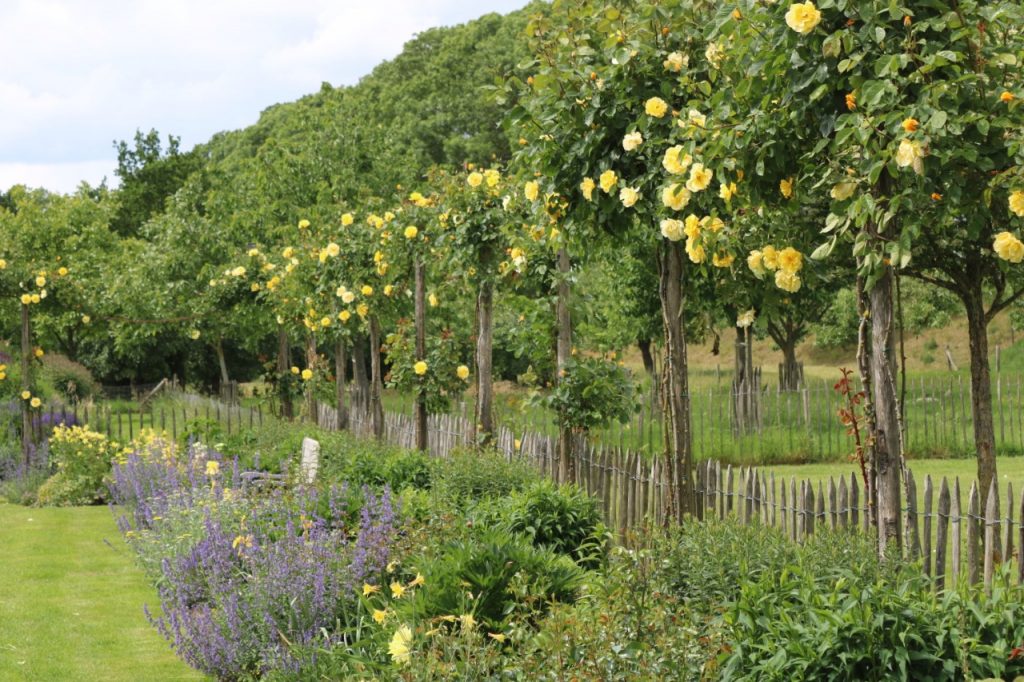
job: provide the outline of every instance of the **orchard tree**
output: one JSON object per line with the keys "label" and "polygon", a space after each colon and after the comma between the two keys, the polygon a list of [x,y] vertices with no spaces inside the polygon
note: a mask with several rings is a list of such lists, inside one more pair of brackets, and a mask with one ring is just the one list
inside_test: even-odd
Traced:
{"label": "orchard tree", "polygon": [[[754,77],[737,92],[738,99],[757,98],[749,116],[761,148],[760,176],[787,188],[795,201],[815,201],[826,191],[832,203],[823,229],[827,240],[814,255],[824,257],[841,242],[852,245],[863,301],[861,372],[868,395],[870,496],[883,550],[900,537],[899,483],[902,464],[902,435],[896,385],[893,289],[896,270],[927,264],[930,252],[947,261],[974,259],[967,242],[982,243],[981,226],[1005,221],[1006,193],[1001,187],[1009,159],[1012,122],[999,95],[1011,78],[1007,67],[1018,60],[1020,9],[1017,3],[960,3],[950,6],[915,1],[896,5],[879,1],[764,6],[749,4],[740,13],[745,50],[740,69]],[[996,474],[991,447],[979,449],[978,470],[983,496]]]}

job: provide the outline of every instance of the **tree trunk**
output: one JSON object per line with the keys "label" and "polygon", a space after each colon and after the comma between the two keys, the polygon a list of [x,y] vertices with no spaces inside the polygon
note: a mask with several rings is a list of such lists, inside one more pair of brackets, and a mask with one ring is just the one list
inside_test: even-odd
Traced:
{"label": "tree trunk", "polygon": [[[415,354],[417,361],[426,359],[426,305],[425,282],[425,270],[421,257],[417,256],[414,266],[415,344]],[[428,421],[426,395],[422,387],[418,387],[416,397],[414,424],[415,448],[425,452],[428,448],[428,438],[427,425]]]}
{"label": "tree trunk", "polygon": [[759,372],[753,365],[753,333],[750,327],[736,327],[735,374],[732,387],[733,401],[734,428],[736,433],[745,433],[755,431],[759,426],[759,402],[760,392]]}
{"label": "tree trunk", "polygon": [[[318,364],[318,357],[317,344],[315,334],[311,333],[307,336],[306,359],[307,368],[312,369],[316,368]],[[306,403],[310,421],[315,425],[319,425],[318,402],[311,386],[307,386],[306,391]]]}
{"label": "tree trunk", "polygon": [[360,334],[355,337],[353,343],[353,381],[356,387],[354,403],[361,412],[365,414],[368,406],[370,390],[370,383],[366,369],[367,365],[366,350],[367,341],[366,337]]}
{"label": "tree trunk", "polygon": [[477,398],[474,417],[480,439],[485,443],[489,443],[493,436],[493,389],[492,366],[493,342],[493,283],[485,281],[480,285],[477,304],[478,327],[476,348],[477,382]]}
{"label": "tree trunk", "polygon": [[[33,355],[33,349],[31,343],[31,333],[29,309],[28,305],[22,304],[21,309],[21,383],[22,391],[32,391],[32,368],[31,363]],[[22,422],[22,452],[26,474],[31,463],[31,456],[33,448],[31,406],[29,400],[21,400]]]}
{"label": "tree trunk", "polygon": [[221,380],[221,386],[227,387],[230,381],[223,345],[223,341],[221,337],[218,337],[215,344],[215,351],[217,356]]}
{"label": "tree trunk", "polygon": [[988,353],[987,323],[982,292],[982,280],[980,276],[967,283],[967,287],[961,290],[961,297],[967,311],[970,355],[972,411],[977,462],[977,477],[981,493],[981,508],[984,509],[992,480],[996,478],[995,442],[990,369]]}
{"label": "tree trunk", "polygon": [[[558,253],[558,263],[559,279],[557,289],[556,315],[558,335],[556,356],[558,381],[562,381],[572,356],[572,331],[569,304],[570,288],[569,277],[571,266],[568,251],[563,246]],[[573,454],[573,439],[570,425],[560,420],[558,445],[559,459],[559,472],[561,481],[576,483],[576,469]]]}
{"label": "tree trunk", "polygon": [[[279,327],[278,334],[277,370],[279,378],[283,378],[287,376],[290,371],[291,362],[290,353],[290,346],[287,332],[283,327]],[[290,421],[294,418],[294,408],[290,391],[281,391],[281,399],[282,403],[281,408],[283,417]]]}
{"label": "tree trunk", "polygon": [[683,318],[683,255],[680,243],[663,240],[659,276],[659,295],[661,300],[665,340],[665,361],[662,381],[666,420],[664,429],[666,470],[669,477],[669,514],[679,520],[695,511],[692,475],[693,466],[691,447],[690,419],[685,332]]}
{"label": "tree trunk", "polygon": [[795,391],[799,389],[802,382],[802,373],[796,355],[797,340],[790,336],[786,336],[779,345],[783,355],[783,361],[779,378],[781,390],[788,391]]}
{"label": "tree trunk", "polygon": [[338,418],[336,427],[340,430],[348,429],[348,408],[346,399],[347,393],[347,368],[346,345],[344,339],[339,338],[336,343],[335,362],[336,386],[337,412]]}
{"label": "tree trunk", "polygon": [[384,436],[384,417],[382,401],[382,372],[380,352],[381,345],[379,323],[375,315],[370,316],[370,334],[371,376],[369,397],[374,437],[378,440],[382,440]]}
{"label": "tree trunk", "polygon": [[649,376],[653,377],[655,370],[654,359],[651,348],[652,344],[651,339],[640,339],[636,341],[640,351],[645,371]]}
{"label": "tree trunk", "polygon": [[877,515],[880,552],[885,552],[891,543],[898,549],[901,539],[900,489],[902,462],[900,423],[896,384],[895,335],[893,296],[893,272],[891,266],[884,266],[884,273],[868,293],[871,323],[870,371],[872,380],[871,393],[873,424],[872,464],[877,488]]}

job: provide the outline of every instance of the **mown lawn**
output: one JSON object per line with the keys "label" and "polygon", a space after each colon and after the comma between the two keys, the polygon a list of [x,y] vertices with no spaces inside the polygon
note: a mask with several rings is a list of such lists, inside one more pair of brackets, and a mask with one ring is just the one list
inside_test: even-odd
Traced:
{"label": "mown lawn", "polygon": [[157,597],[121,540],[109,509],[102,507],[45,509],[28,508],[0,502],[0,681],[152,681],[199,680],[206,679],[180,662],[160,635],[147,622],[142,610],[142,604],[157,605]]}

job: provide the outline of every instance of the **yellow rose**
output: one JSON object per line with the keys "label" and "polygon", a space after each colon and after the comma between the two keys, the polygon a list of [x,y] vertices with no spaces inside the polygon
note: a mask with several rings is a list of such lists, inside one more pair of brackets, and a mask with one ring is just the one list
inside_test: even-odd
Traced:
{"label": "yellow rose", "polygon": [[308,368],[302,370],[301,374],[301,378],[305,381],[311,380],[313,377],[313,371]]}
{"label": "yellow rose", "polygon": [[1014,94],[1008,91],[1003,91],[1000,96],[1000,101],[1004,103],[1009,103],[1015,100],[1016,98]]}
{"label": "yellow rose", "polygon": [[292,366],[290,370],[293,375],[298,375],[300,374],[300,370],[297,366]]}
{"label": "yellow rose", "polygon": [[342,310],[338,315],[339,320],[344,323],[348,321],[351,317],[351,313],[347,310]]}
{"label": "yellow rose", "polygon": [[1024,217],[1024,189],[1019,189],[1011,192],[1008,200],[1009,208],[1017,217]]}
{"label": "yellow rose", "polygon": [[87,325],[91,323],[91,317],[88,315],[83,315],[81,319],[82,323]]}
{"label": "yellow rose", "polygon": [[190,339],[194,340],[198,340],[201,336],[201,331],[197,329],[194,329],[189,332]]}
{"label": "yellow rose", "polygon": [[787,247],[778,253],[778,266],[783,271],[792,274],[799,272],[802,268],[803,261],[803,257],[801,253],[792,247]]}
{"label": "yellow rose", "polygon": [[717,69],[720,67],[722,62],[725,57],[725,51],[719,44],[712,42],[707,45],[704,55],[706,59],[711,67]]}
{"label": "yellow rose", "polygon": [[993,246],[995,253],[1002,259],[1014,263],[1020,263],[1024,258],[1024,244],[1017,238],[1012,233],[1004,231],[996,235]]}
{"label": "yellow rose", "polygon": [[592,201],[592,194],[596,186],[593,178],[587,177],[580,184],[580,189],[587,201]]}
{"label": "yellow rose", "polygon": [[641,132],[633,132],[625,135],[622,142],[623,149],[628,152],[636,149],[644,142]]}
{"label": "yellow rose", "polygon": [[734,255],[722,252],[713,254],[712,263],[714,267],[725,268],[730,267],[734,260]]}
{"label": "yellow rose", "polygon": [[363,285],[360,291],[363,296],[372,296],[374,290],[372,286],[368,285]]}
{"label": "yellow rose", "polygon": [[294,255],[294,249],[291,247],[286,247],[282,252],[282,256],[286,259],[291,259]]}
{"label": "yellow rose", "polygon": [[695,214],[691,214],[686,217],[684,228],[684,234],[690,239],[694,239],[698,238],[700,234],[702,221]]}
{"label": "yellow rose", "polygon": [[801,278],[796,274],[779,269],[775,275],[775,285],[779,288],[790,293],[795,293],[801,288]]}
{"label": "yellow rose", "polygon": [[462,380],[466,380],[470,377],[470,372],[469,368],[465,365],[461,365],[457,368],[456,373],[457,377]]}
{"label": "yellow rose", "polygon": [[912,133],[916,131],[919,127],[919,121],[912,117],[908,117],[902,121],[901,125],[904,130],[908,133]]}
{"label": "yellow rose", "polygon": [[754,323],[756,312],[754,308],[752,308],[744,312],[743,312],[737,317],[736,326],[740,328],[748,328]]}
{"label": "yellow rose", "polygon": [[690,191],[680,184],[673,184],[664,188],[662,192],[662,197],[663,205],[676,211],[682,210],[688,203],[692,195]]}
{"label": "yellow rose", "polygon": [[353,292],[345,290],[341,295],[342,303],[348,304],[353,302],[355,298],[355,294]]}
{"label": "yellow rose", "polygon": [[46,278],[42,276],[37,276],[35,279],[35,285],[40,288],[45,286],[46,284]]}
{"label": "yellow rose", "polygon": [[684,236],[682,221],[674,219],[663,219],[660,224],[661,234],[666,238],[674,242],[680,241]]}
{"label": "yellow rose", "polygon": [[599,178],[599,183],[602,190],[606,193],[610,193],[619,180],[615,172],[615,171],[609,169],[602,173]]}
{"label": "yellow rose", "polygon": [[763,278],[767,271],[764,265],[762,251],[758,250],[752,250],[747,258],[747,264],[749,269],[759,278]]}
{"label": "yellow rose", "polygon": [[28,400],[32,397],[30,391],[24,390],[26,391],[22,391],[20,395],[23,400]]}
{"label": "yellow rose", "polygon": [[524,186],[524,196],[530,201],[536,201],[539,195],[539,183],[535,181],[527,181]]}
{"label": "yellow rose", "polygon": [[725,227],[724,221],[718,217],[707,216],[700,220],[700,224],[701,228],[707,229],[714,233],[716,233]]}
{"label": "yellow rose", "polygon": [[246,273],[246,268],[242,266],[238,266],[231,270],[231,275],[237,278],[245,277]]}
{"label": "yellow rose", "polygon": [[6,269],[7,265],[7,263],[5,259],[0,258],[0,270]]}
{"label": "yellow rose", "polygon": [[305,229],[309,227],[310,225],[310,221],[306,219],[303,219],[299,221],[298,226],[299,229]]}
{"label": "yellow rose", "polygon": [[253,282],[250,286],[250,291],[256,293],[254,292],[259,292],[262,288],[260,283],[258,282]]}
{"label": "yellow rose", "polygon": [[394,286],[390,284],[388,284],[384,286],[383,292],[385,296],[391,296],[394,290]]}
{"label": "yellow rose", "polygon": [[810,0],[803,3],[793,3],[790,7],[785,16],[786,23],[793,30],[801,34],[806,34],[812,31],[821,21],[821,13]]}
{"label": "yellow rose", "polygon": [[696,163],[691,167],[689,177],[686,184],[687,189],[693,192],[704,191],[709,185],[713,176],[713,171],[707,168],[701,163]]}
{"label": "yellow rose", "polygon": [[37,397],[33,397],[30,402],[31,407],[37,409],[42,405],[42,401]]}
{"label": "yellow rose", "polygon": [[900,143],[895,155],[895,161],[900,168],[912,167],[915,173],[919,174],[923,174],[923,163],[924,151],[919,142],[907,139],[903,139]]}
{"label": "yellow rose", "polygon": [[21,295],[20,300],[23,305],[30,305],[32,302],[32,296],[26,293]]}
{"label": "yellow rose", "polygon": [[330,318],[326,316],[322,318],[320,322],[321,326],[325,328],[330,326],[332,322]]}
{"label": "yellow rose", "polygon": [[619,198],[623,205],[628,208],[634,206],[640,198],[641,196],[640,192],[635,188],[627,187],[623,187],[620,191]]}
{"label": "yellow rose", "polygon": [[333,257],[337,257],[340,253],[340,246],[336,243],[332,242],[327,245],[326,250],[328,256]]}
{"label": "yellow rose", "polygon": [[492,169],[484,170],[484,175],[486,183],[489,188],[493,188],[497,186],[500,180],[500,173],[496,170]]}
{"label": "yellow rose", "polygon": [[692,157],[684,152],[683,146],[677,145],[666,150],[662,163],[664,168],[670,173],[678,175],[686,172],[692,162]]}
{"label": "yellow rose", "polygon": [[720,186],[719,197],[725,201],[730,201],[737,191],[737,187],[735,182],[727,183],[722,182]]}
{"label": "yellow rose", "polygon": [[762,262],[765,268],[770,271],[775,271],[778,267],[778,252],[773,246],[769,245],[762,248]]}
{"label": "yellow rose", "polygon": [[428,369],[428,366],[426,362],[422,360],[415,362],[413,369],[416,375],[422,376],[425,375]]}
{"label": "yellow rose", "polygon": [[69,271],[68,272],[68,268],[61,266],[58,270],[58,275],[62,277],[67,276]]}
{"label": "yellow rose", "polygon": [[404,237],[408,240],[415,239],[418,234],[418,229],[415,225],[410,225],[405,228],[404,233]]}
{"label": "yellow rose", "polygon": [[782,194],[784,198],[789,199],[793,196],[793,178],[789,177],[781,180],[779,184],[780,193]]}
{"label": "yellow rose", "polygon": [[855,182],[849,181],[844,181],[833,186],[831,190],[830,195],[834,200],[841,201],[848,199],[854,194],[857,186]]}
{"label": "yellow rose", "polygon": [[344,226],[351,226],[354,222],[354,216],[350,213],[344,213],[341,217],[341,224]]}
{"label": "yellow rose", "polygon": [[439,303],[437,296],[432,292],[428,297],[428,302],[431,307],[437,307]]}
{"label": "yellow rose", "polygon": [[668,110],[668,106],[666,102],[659,97],[652,97],[645,102],[645,112],[649,115],[656,118],[660,118],[664,117]]}
{"label": "yellow rose", "polygon": [[671,52],[663,62],[663,67],[667,70],[673,72],[680,72],[687,63],[688,61],[681,52]]}
{"label": "yellow rose", "polygon": [[700,112],[694,109],[689,109],[687,120],[690,124],[698,128],[706,128],[706,116]]}
{"label": "yellow rose", "polygon": [[483,181],[483,177],[481,173],[477,172],[471,172],[467,178],[467,182],[470,186],[475,188],[480,186]]}
{"label": "yellow rose", "polygon": [[685,251],[692,263],[700,264],[706,260],[706,254],[703,246],[696,244],[695,240],[691,239],[687,239]]}
{"label": "yellow rose", "polygon": [[44,289],[40,294],[31,294],[31,302],[34,304],[39,304],[43,297],[45,298],[46,293]]}

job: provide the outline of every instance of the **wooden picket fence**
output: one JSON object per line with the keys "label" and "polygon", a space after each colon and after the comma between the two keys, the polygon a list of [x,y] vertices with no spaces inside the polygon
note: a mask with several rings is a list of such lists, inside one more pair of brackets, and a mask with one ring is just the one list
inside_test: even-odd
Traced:
{"label": "wooden picket fence", "polygon": [[176,440],[180,435],[193,434],[206,440],[219,434],[230,435],[264,424],[264,407],[259,404],[251,408],[189,393],[174,393],[174,400],[163,402],[158,405],[92,402],[46,406],[34,414],[32,421],[33,439],[38,443],[48,436],[51,429],[59,424],[81,424],[120,442],[131,441],[145,429],[169,434]]}
{"label": "wooden picket fence", "polygon": [[[959,479],[942,478],[937,484],[927,475],[919,504],[915,476],[908,468],[906,479],[907,500],[904,508],[902,550],[906,558],[921,561],[924,573],[933,578],[937,590],[956,583],[963,574],[972,585],[982,583],[991,590],[997,564],[1017,560],[1016,580],[1024,584],[1024,494],[1016,505],[1012,484],[1008,483],[1003,500],[993,481],[985,510],[980,509],[981,496],[976,482],[971,484],[965,505]],[[871,511],[857,474],[824,483],[782,478],[754,467],[735,467],[708,459],[697,464],[694,480],[698,519],[734,517],[744,524],[757,523],[775,528],[796,542],[802,542],[823,528],[867,532]],[[573,444],[577,484],[598,499],[606,524],[622,538],[647,523],[664,524],[669,482],[660,459],[619,447],[596,445],[578,437]],[[556,438],[531,432],[516,437],[509,428],[500,427],[492,445],[510,461],[523,461],[548,477],[560,483]],[[432,456],[446,458],[455,450],[474,444],[473,423],[463,415],[443,414],[428,417],[428,450]],[[384,420],[384,441],[399,447],[414,448],[414,424],[411,415],[388,412]],[[372,424],[367,412],[356,405],[349,415],[349,429],[363,437],[372,437]],[[319,425],[330,430],[337,427],[337,411],[323,404],[319,409]]]}

